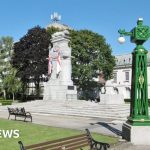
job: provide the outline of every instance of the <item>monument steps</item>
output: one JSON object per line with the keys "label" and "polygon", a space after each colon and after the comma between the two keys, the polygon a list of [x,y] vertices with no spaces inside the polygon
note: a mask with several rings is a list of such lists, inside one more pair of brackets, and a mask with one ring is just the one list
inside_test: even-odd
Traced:
{"label": "monument steps", "polygon": [[[54,115],[67,115],[72,116],[89,117],[108,118],[114,119],[117,120],[126,120],[127,116],[129,115],[130,109],[130,105],[128,104],[114,104],[109,105],[98,103],[87,101],[78,101],[80,100],[72,101],[49,101],[35,100],[37,101],[33,101],[24,103],[16,103],[9,107],[25,107],[26,110],[29,111],[34,114],[47,115],[53,114]],[[0,106],[0,111],[7,111],[7,106]]]}
{"label": "monument steps", "polygon": [[36,108],[34,111],[33,109],[30,111],[35,112],[51,113],[54,112],[52,113],[57,112],[55,113],[59,112],[60,114],[65,113],[69,114],[67,115],[72,114],[81,114],[79,115],[85,114],[89,114],[93,116],[99,114],[100,115],[109,116],[107,115],[111,116],[115,115],[116,116],[121,116],[122,117],[128,115],[125,113],[117,113],[119,112],[115,113],[117,112],[113,113],[109,112],[108,113],[100,111],[96,111],[92,112],[92,110],[84,111],[85,110],[82,111],[78,109],[74,110],[70,109],[71,110],[61,109],[62,110],[58,109],[51,109],[50,111],[48,110],[43,111],[43,109],[39,109],[37,112]]}
{"label": "monument steps", "polygon": [[[12,105],[11,107],[25,107],[26,110],[31,112],[31,113],[44,115],[48,115],[52,114],[57,115],[67,115],[74,116],[89,117],[108,118],[120,120],[126,120],[126,118],[129,113],[129,104],[117,105],[107,105],[93,102],[87,101],[78,101],[80,100],[72,101],[45,101],[35,100],[37,101],[33,101],[24,103],[17,103]],[[6,106],[1,106],[0,108],[1,112],[2,110],[6,112],[7,108]]]}
{"label": "monument steps", "polygon": [[[112,116],[105,115],[107,116],[97,115],[92,115],[86,114],[82,114],[78,113],[80,114],[74,113],[73,114],[69,114],[69,116],[83,117],[92,118],[106,118],[110,119],[117,120],[125,121],[126,119],[126,117],[118,116],[117,117],[115,116],[110,115]],[[45,114],[45,113],[42,114],[42,112],[36,113],[33,112],[34,114],[49,115],[67,115],[68,117],[68,113],[64,113],[64,112],[60,114],[60,113],[53,112]]]}
{"label": "monument steps", "polygon": [[[51,108],[51,110],[47,109],[46,111],[48,112],[51,111],[49,112],[54,111],[60,111],[61,109],[61,112],[66,112],[64,111],[69,112],[75,112],[76,113],[78,109],[80,112],[81,113],[89,113],[90,112],[92,114],[97,114],[98,113],[106,115],[104,114],[110,114],[110,115],[114,113],[120,115],[120,114],[123,115],[123,114],[126,115],[126,112],[130,112],[128,111],[122,111],[124,112],[116,110],[110,111],[107,110],[107,113],[106,110],[94,110],[91,108],[86,109],[72,108],[67,109],[69,108]],[[44,109],[45,108],[42,109],[42,108],[37,111],[39,111]]]}

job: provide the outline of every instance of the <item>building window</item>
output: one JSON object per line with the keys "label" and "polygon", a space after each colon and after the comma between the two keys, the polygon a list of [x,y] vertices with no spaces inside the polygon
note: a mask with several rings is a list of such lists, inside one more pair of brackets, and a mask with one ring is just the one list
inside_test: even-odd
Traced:
{"label": "building window", "polygon": [[129,65],[131,61],[131,58],[129,58]]}
{"label": "building window", "polygon": [[116,83],[117,83],[117,73],[114,73],[113,76],[113,82]]}
{"label": "building window", "polygon": [[125,72],[125,81],[128,82],[129,82],[129,72]]}

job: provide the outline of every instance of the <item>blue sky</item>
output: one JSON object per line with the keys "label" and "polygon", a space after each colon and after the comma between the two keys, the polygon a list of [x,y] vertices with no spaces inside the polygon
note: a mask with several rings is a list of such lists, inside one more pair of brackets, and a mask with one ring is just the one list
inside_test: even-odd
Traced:
{"label": "blue sky", "polygon": [[[106,38],[107,43],[111,45],[112,49],[114,55],[119,54],[124,54],[132,52],[135,45],[131,43],[129,37],[126,37],[126,44],[120,45],[117,41],[119,35],[118,30],[119,28],[123,28],[129,31],[136,26],[136,22],[139,17],[142,17],[144,20],[144,24],[150,26],[150,0],[90,0],[1,0],[0,7],[0,17],[1,21],[0,24],[0,36],[4,36],[8,35],[13,37],[15,41],[18,41],[22,36],[26,34],[27,30],[37,25],[44,27],[51,23],[50,16],[53,12],[57,12],[61,14],[62,18],[61,22],[70,26],[75,29],[88,29],[98,33],[102,35]],[[150,41],[145,42],[145,48],[150,49]]]}

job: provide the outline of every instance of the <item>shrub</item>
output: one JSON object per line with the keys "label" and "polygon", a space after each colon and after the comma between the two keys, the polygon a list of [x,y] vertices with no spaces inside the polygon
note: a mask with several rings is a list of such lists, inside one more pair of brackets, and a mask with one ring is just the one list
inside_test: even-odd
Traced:
{"label": "shrub", "polygon": [[11,100],[0,100],[0,103],[3,105],[11,105],[13,101]]}

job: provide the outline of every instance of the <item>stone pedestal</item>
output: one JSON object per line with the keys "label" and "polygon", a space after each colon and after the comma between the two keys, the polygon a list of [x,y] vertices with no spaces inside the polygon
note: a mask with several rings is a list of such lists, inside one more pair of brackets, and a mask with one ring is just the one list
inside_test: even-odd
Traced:
{"label": "stone pedestal", "polygon": [[[72,81],[71,78],[72,69],[71,62],[71,49],[68,45],[69,41],[69,32],[67,31],[61,31],[63,32],[58,32],[52,35],[52,41],[53,47],[50,49],[49,54],[49,55],[52,65],[51,69],[52,68],[49,80],[46,84],[44,88],[44,100],[62,100],[60,101],[67,100],[77,100],[77,93],[76,86],[74,86]],[[59,63],[60,65],[59,73],[57,69],[58,65],[58,55],[60,59]]]}
{"label": "stone pedestal", "polygon": [[[126,103],[124,101],[124,96],[122,92],[120,92],[124,90],[119,90],[116,85],[114,86],[115,85],[111,85],[113,84],[109,81],[108,80],[105,86],[105,89],[104,87],[100,89],[102,90],[101,91],[99,95],[100,95],[100,103],[103,104],[122,104]],[[120,86],[119,88],[121,88]]]}
{"label": "stone pedestal", "polygon": [[100,103],[103,104],[124,104],[124,98],[122,94],[101,94],[100,97]]}
{"label": "stone pedestal", "polygon": [[137,145],[150,145],[150,126],[133,126],[127,123],[124,123],[122,127],[122,137],[128,141],[130,141],[132,144]]}
{"label": "stone pedestal", "polygon": [[72,100],[77,100],[77,93],[76,88],[75,86],[59,85],[55,85],[47,84],[44,92],[44,100],[55,100],[59,101]]}

